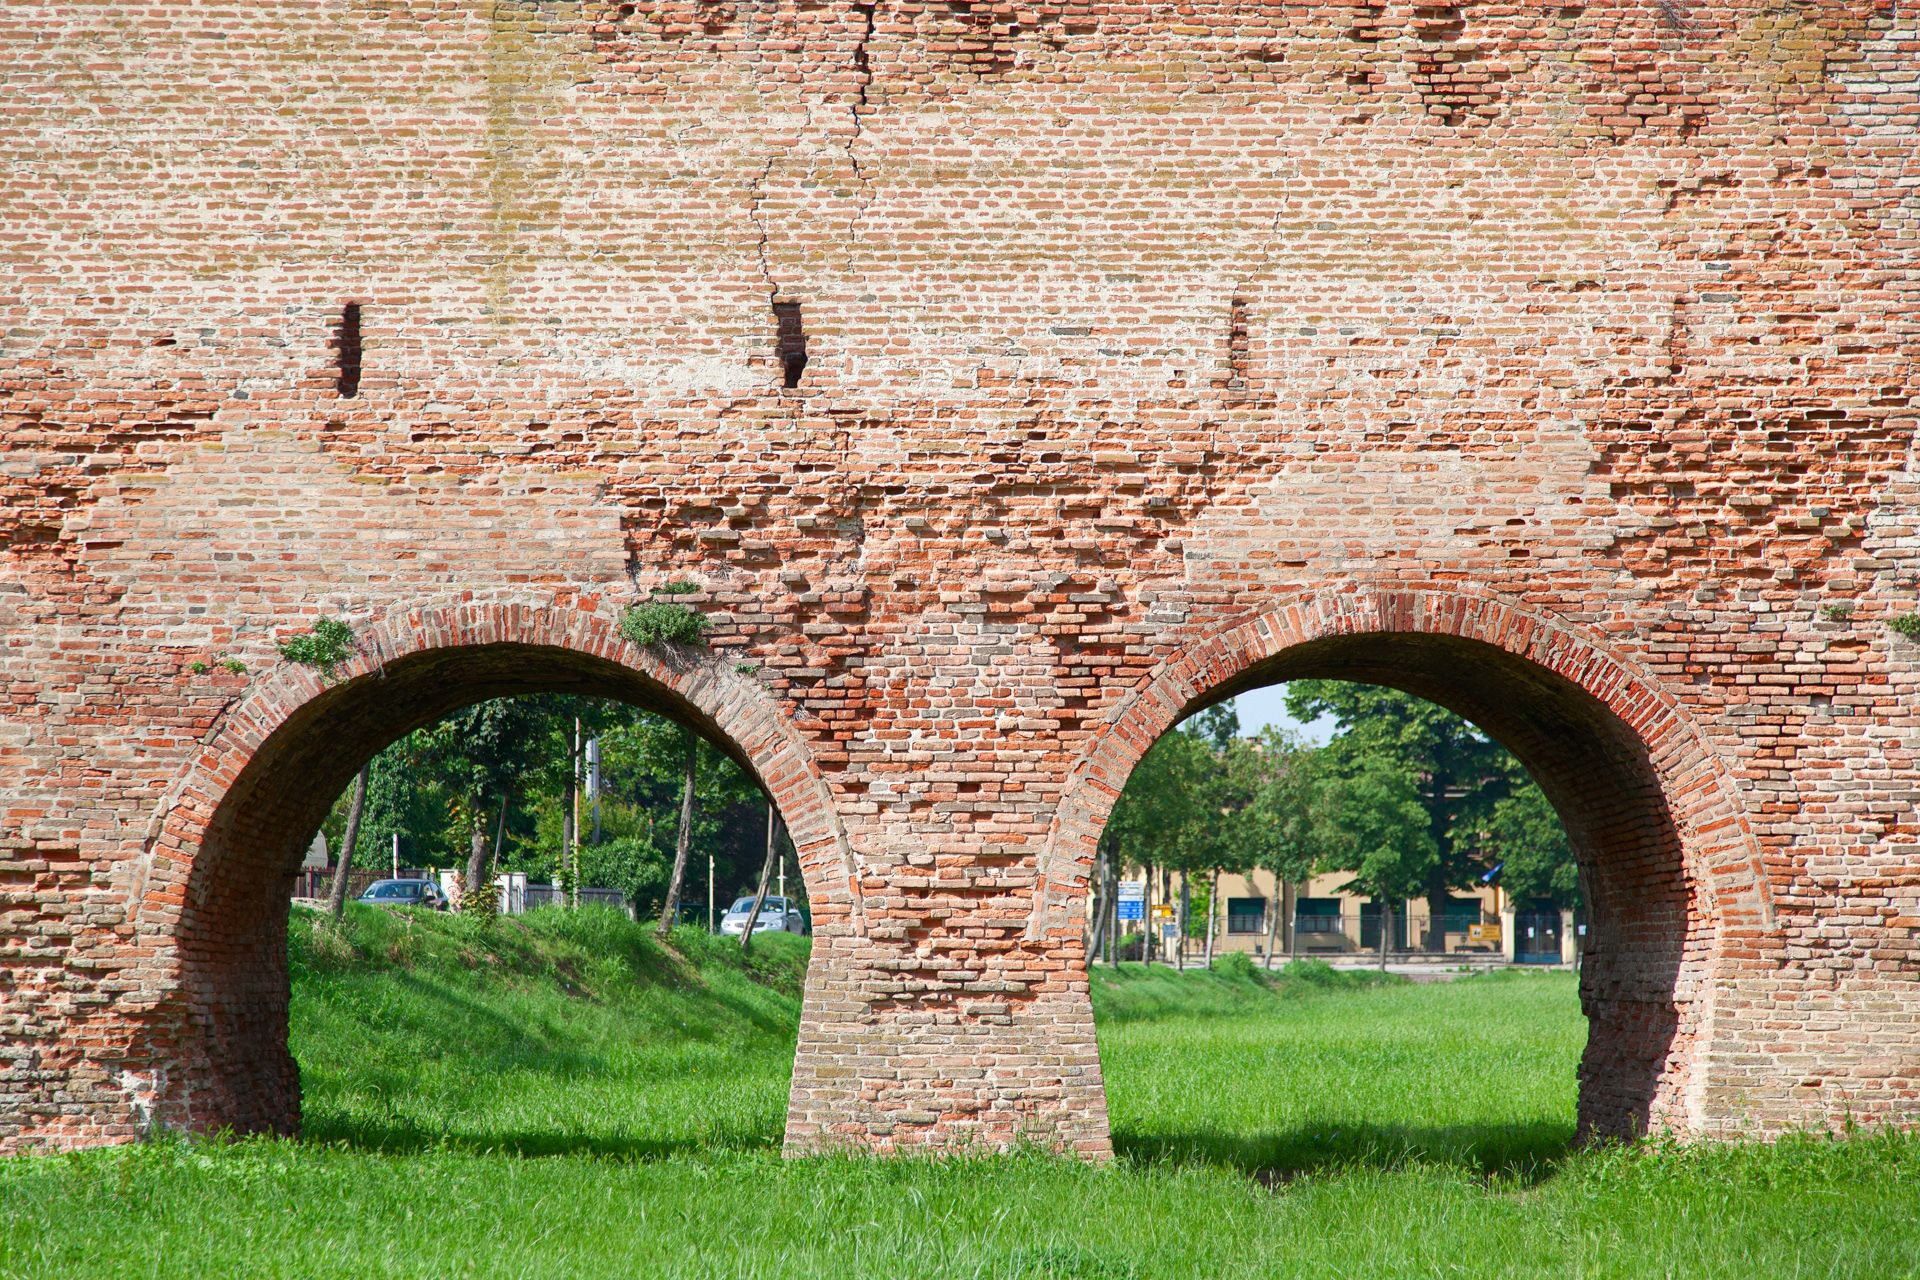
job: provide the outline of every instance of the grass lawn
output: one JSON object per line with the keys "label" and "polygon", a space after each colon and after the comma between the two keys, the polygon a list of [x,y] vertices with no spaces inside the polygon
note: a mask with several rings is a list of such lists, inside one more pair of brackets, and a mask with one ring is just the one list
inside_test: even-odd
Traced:
{"label": "grass lawn", "polygon": [[1585,1032],[1569,975],[1510,974],[1423,987],[1305,969],[1271,984],[1241,973],[1100,975],[1095,993],[1119,1160],[1104,1168],[1035,1155],[973,1160],[780,1159],[778,1151],[805,944],[775,937],[744,973],[733,948],[688,935],[685,960],[666,956],[618,916],[548,914],[482,931],[462,919],[407,920],[357,908],[344,940],[295,914],[293,1046],[304,1070],[307,1135],[300,1141],[182,1142],[0,1162],[0,1276],[1083,1277],[1892,1277],[1920,1275],[1920,1139],[1888,1135],[1756,1145],[1571,1152],[1574,1064]]}

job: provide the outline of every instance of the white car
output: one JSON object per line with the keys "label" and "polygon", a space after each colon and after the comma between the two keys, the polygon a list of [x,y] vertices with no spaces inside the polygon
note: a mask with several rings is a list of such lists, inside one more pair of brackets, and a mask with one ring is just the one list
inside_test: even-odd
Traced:
{"label": "white car", "polygon": [[[763,901],[760,913],[755,922],[755,934],[773,931],[783,931],[805,936],[808,931],[806,918],[795,903],[784,897],[769,895]],[[725,935],[738,936],[744,932],[748,917],[752,910],[754,897],[749,895],[736,899],[720,922],[720,932]]]}

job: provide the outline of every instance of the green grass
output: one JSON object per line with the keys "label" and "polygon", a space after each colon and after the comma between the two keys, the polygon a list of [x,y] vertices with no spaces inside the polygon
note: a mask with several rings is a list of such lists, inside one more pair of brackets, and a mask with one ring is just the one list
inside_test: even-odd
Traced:
{"label": "green grass", "polygon": [[1270,984],[1243,971],[1177,975],[1131,967],[1095,979],[1118,1159],[1104,1168],[1038,1155],[958,1160],[782,1159],[777,1155],[805,944],[774,937],[743,972],[734,947],[686,934],[677,958],[616,917],[586,912],[497,925],[356,911],[344,940],[295,917],[293,1043],[304,1071],[307,1136],[300,1141],[181,1142],[0,1162],[0,1276],[1016,1277],[1021,1278],[1524,1276],[1895,1277],[1920,1273],[1920,1140],[1892,1135],[1748,1145],[1571,1152],[1573,1067],[1584,1032],[1569,975],[1511,974],[1422,987],[1304,966]]}
{"label": "green grass", "polygon": [[753,975],[739,965],[737,947],[688,928],[675,937],[684,959],[656,947],[651,932],[608,910],[538,911],[526,927],[358,908],[345,941],[312,913],[299,913],[290,932],[293,991],[291,1041],[303,1075],[303,1132],[307,1140],[396,1153],[435,1147],[532,1155],[584,1153],[639,1159],[682,1151],[777,1149],[784,1120],[807,943],[787,933],[756,939]]}

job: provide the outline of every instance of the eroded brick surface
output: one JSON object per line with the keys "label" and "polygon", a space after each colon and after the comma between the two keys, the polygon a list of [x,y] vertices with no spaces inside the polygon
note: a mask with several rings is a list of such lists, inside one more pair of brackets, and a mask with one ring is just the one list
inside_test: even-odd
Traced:
{"label": "eroded brick surface", "polygon": [[[1748,1134],[1852,1119],[1910,1122],[1920,1108],[1920,828],[1914,813],[1914,647],[1887,624],[1916,610],[1920,29],[1890,2],[1092,4],[328,0],[304,5],[1,3],[0,252],[0,1149],[126,1140],[156,1126],[286,1128],[298,1123],[296,1072],[285,1050],[284,885],[317,815],[370,751],[421,719],[492,693],[562,687],[636,699],[693,719],[761,774],[799,837],[821,925],[796,1070],[789,1144],[1000,1146],[1023,1138],[1099,1154],[1108,1138],[1078,937],[1087,857],[1127,768],[1183,710],[1251,682],[1309,674],[1385,680],[1470,713],[1523,755],[1574,829],[1595,910],[1581,1117],[1590,1128]],[[717,624],[712,656],[639,654],[616,637],[618,611],[647,587],[685,577]],[[272,643],[326,614],[353,621],[364,652],[332,687],[277,661]],[[359,303],[359,379],[342,381],[345,304]]]}

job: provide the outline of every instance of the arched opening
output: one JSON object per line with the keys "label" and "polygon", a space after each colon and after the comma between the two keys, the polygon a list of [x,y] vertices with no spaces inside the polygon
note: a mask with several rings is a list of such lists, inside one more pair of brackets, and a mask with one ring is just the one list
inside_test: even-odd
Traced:
{"label": "arched opening", "polygon": [[1310,642],[1219,687],[1218,698],[1261,684],[1315,677],[1389,686],[1439,705],[1472,722],[1513,753],[1547,796],[1567,829],[1586,889],[1589,930],[1582,973],[1582,1002],[1589,1020],[1588,1046],[1581,1062],[1579,1115],[1582,1132],[1615,1135],[1643,1132],[1684,1099],[1686,1058],[1674,1051],[1694,1021],[1705,937],[1689,934],[1690,905],[1700,897],[1689,882],[1678,828],[1647,745],[1604,703],[1566,678],[1482,640],[1404,632],[1326,638]]}
{"label": "arched opening", "polygon": [[1711,758],[1647,681],[1567,632],[1497,606],[1412,594],[1397,598],[1317,600],[1251,622],[1169,665],[1122,709],[1106,739],[1087,757],[1056,827],[1052,874],[1085,876],[1092,866],[1095,842],[1129,774],[1160,734],[1194,713],[1250,689],[1304,679],[1349,681],[1405,691],[1464,717],[1514,754],[1545,794],[1565,826],[1580,872],[1587,919],[1579,993],[1590,1031],[1578,1071],[1578,1124],[1582,1135],[1625,1135],[1660,1128],[1690,1132],[1703,1066],[1695,1049],[1707,1011],[1714,937],[1733,915],[1739,928],[1761,925],[1749,851]]}
{"label": "arched opening", "polygon": [[314,833],[361,766],[388,744],[469,704],[528,694],[565,694],[616,701],[677,721],[731,760],[760,785],[785,822],[811,906],[811,929],[828,940],[848,935],[854,915],[843,872],[845,844],[806,757],[748,676],[713,658],[663,659],[603,632],[553,634],[554,619],[506,617],[367,633],[358,656],[329,680],[296,670],[278,673],[231,720],[180,789],[150,859],[140,921],[178,977],[155,1013],[153,1034],[169,1042],[167,1079],[155,1082],[155,1120],[172,1128],[292,1132],[299,1124],[299,1073],[288,1047],[287,925],[293,881]]}

